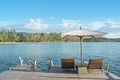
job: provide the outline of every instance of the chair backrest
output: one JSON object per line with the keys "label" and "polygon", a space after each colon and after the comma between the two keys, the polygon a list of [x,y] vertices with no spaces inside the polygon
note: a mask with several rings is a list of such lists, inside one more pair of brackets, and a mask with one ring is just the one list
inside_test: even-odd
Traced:
{"label": "chair backrest", "polygon": [[102,69],[103,61],[103,59],[90,59],[88,65],[88,67],[86,68],[91,69]]}
{"label": "chair backrest", "polygon": [[62,58],[61,61],[62,68],[74,68],[75,66],[75,59],[73,58]]}

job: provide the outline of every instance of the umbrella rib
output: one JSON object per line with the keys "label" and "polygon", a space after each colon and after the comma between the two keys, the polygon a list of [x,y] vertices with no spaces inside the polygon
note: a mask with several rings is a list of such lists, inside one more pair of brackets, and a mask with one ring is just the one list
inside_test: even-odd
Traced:
{"label": "umbrella rib", "polygon": [[89,35],[93,38],[95,38],[95,36],[91,35]]}

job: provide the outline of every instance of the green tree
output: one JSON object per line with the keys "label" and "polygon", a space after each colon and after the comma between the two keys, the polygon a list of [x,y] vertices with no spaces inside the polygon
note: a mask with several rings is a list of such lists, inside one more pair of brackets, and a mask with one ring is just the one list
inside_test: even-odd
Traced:
{"label": "green tree", "polygon": [[19,37],[18,38],[17,33],[15,29],[14,29],[10,31],[9,32],[9,40],[10,42],[14,42],[18,41]]}
{"label": "green tree", "polygon": [[2,40],[1,38],[2,42],[7,42],[8,40],[8,30],[4,29],[2,29],[2,35],[1,33]]}

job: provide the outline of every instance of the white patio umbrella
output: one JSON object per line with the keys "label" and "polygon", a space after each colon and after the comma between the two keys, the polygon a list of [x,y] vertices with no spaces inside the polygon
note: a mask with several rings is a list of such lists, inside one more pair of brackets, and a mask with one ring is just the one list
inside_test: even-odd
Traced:
{"label": "white patio umbrella", "polygon": [[106,33],[100,32],[87,30],[83,29],[82,30],[80,26],[80,30],[75,30],[68,32],[62,33],[61,36],[63,38],[76,38],[80,39],[80,54],[81,66],[83,64],[82,53],[82,43],[83,39],[88,38],[98,38],[104,36],[106,34],[108,33]]}

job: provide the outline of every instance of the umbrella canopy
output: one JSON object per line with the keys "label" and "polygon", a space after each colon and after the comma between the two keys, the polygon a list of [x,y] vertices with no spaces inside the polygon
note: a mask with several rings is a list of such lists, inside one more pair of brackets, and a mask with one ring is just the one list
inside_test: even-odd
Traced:
{"label": "umbrella canopy", "polygon": [[105,33],[96,31],[92,31],[79,28],[81,29],[79,30],[75,30],[61,34],[61,37],[64,38],[76,38],[80,39],[80,54],[81,64],[81,66],[83,62],[82,59],[82,40],[85,38],[98,38],[104,36],[106,34],[108,33]]}

